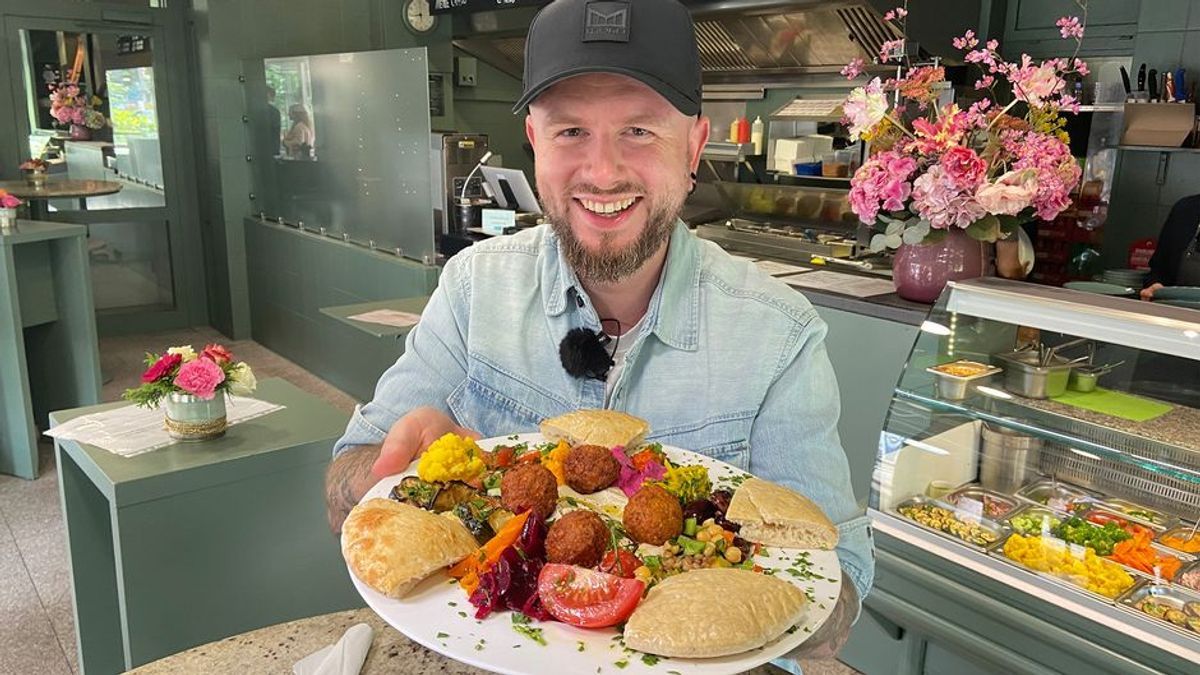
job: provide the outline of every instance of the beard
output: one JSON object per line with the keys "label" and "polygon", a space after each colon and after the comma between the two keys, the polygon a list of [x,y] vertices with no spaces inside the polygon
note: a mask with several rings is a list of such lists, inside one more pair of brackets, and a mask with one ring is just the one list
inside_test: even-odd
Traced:
{"label": "beard", "polygon": [[[546,199],[543,207],[553,230],[558,237],[565,257],[581,281],[600,283],[614,283],[632,275],[669,239],[687,196],[668,195],[653,200],[641,186],[626,182],[606,191],[584,184],[573,185],[559,197]],[[599,250],[589,249],[576,235],[570,221],[571,194],[582,193],[597,195],[638,193],[644,195],[641,200],[647,211],[647,222],[635,240],[624,246],[618,246],[614,242],[618,233],[602,232]]]}

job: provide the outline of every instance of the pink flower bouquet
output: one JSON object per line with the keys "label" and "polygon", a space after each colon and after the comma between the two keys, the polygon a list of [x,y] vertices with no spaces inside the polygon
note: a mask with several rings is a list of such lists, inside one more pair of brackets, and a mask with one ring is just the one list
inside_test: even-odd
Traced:
{"label": "pink flower bouquet", "polygon": [[[1068,207],[1082,171],[1070,151],[1062,112],[1078,112],[1079,102],[1072,96],[1065,77],[1087,75],[1087,65],[1076,57],[1035,62],[1025,54],[1018,63],[1004,62],[993,39],[982,45],[972,30],[954,41],[955,48],[964,51],[964,62],[978,65],[982,72],[974,88],[983,95],[964,109],[953,103],[939,103],[940,92],[949,89],[943,67],[900,63],[895,77],[884,81],[877,77],[852,92],[842,106],[851,137],[869,139],[874,154],[852,176],[849,202],[859,220],[883,230],[871,240],[872,251],[940,240],[951,228],[963,230],[976,240],[992,242],[1008,237],[1022,223],[1036,218],[1051,220]],[[1057,23],[1063,38],[1076,41],[1076,55],[1083,36],[1084,20],[1066,16]],[[903,39],[885,43],[877,62],[895,62],[903,52]],[[842,71],[850,79],[858,77],[865,65],[858,58]],[[887,16],[903,28],[907,13],[899,7]],[[998,84],[1011,90],[1010,101],[1001,107],[997,93]],[[1086,20],[1086,3],[1078,2]]]}
{"label": "pink flower bouquet", "polygon": [[22,205],[23,203],[20,199],[4,190],[0,189],[0,208],[5,209],[14,209]]}
{"label": "pink flower bouquet", "polygon": [[124,398],[146,407],[155,407],[165,397],[176,392],[189,394],[204,400],[211,400],[219,393],[247,395],[253,392],[256,387],[256,381],[253,371],[246,363],[235,361],[231,352],[222,345],[208,344],[199,354],[189,345],[170,348],[162,355],[147,353],[146,358],[147,369],[141,376],[142,383],[139,387],[127,390],[124,394]]}
{"label": "pink flower bouquet", "polygon": [[102,102],[99,97],[89,95],[76,83],[60,83],[51,85],[51,106],[50,115],[62,126],[74,125],[91,129],[100,129],[106,126],[108,122],[104,115],[94,108]]}

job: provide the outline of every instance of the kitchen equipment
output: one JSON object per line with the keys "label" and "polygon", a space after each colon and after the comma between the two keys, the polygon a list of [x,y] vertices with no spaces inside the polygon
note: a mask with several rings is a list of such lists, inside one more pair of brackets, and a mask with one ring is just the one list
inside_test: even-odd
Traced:
{"label": "kitchen equipment", "polygon": [[1068,359],[1054,355],[1049,355],[1049,350],[1041,349],[1042,355],[1034,351],[1012,352],[994,354],[993,358],[1000,360],[1004,366],[1004,386],[1006,390],[1026,398],[1043,399],[1061,395],[1067,388],[1070,372],[1073,366]]}
{"label": "kitchen equipment", "polygon": [[[432,164],[431,169],[434,194],[435,223],[443,234],[450,234],[460,221],[458,211],[458,200],[463,196],[465,183],[465,197],[469,200],[484,196],[482,177],[477,173],[471,175],[481,158],[488,153],[488,136],[484,134],[455,134],[433,133],[431,151]],[[478,227],[478,213],[474,222],[473,227]]]}
{"label": "kitchen equipment", "polygon": [[1031,475],[1038,463],[1042,442],[1040,438],[1018,432],[1010,428],[983,422],[981,429],[980,485],[986,489],[1003,493],[1012,493],[1022,486]]}
{"label": "kitchen equipment", "polygon": [[1146,90],[1146,78],[1147,72],[1145,63],[1142,63],[1139,68],[1137,74],[1137,91],[1141,92]]}
{"label": "kitchen equipment", "polygon": [[[960,360],[925,369],[935,376],[938,397],[948,400],[962,400],[966,398],[979,386],[986,383],[993,376],[1001,372],[1001,368],[964,360]],[[957,371],[971,371],[962,375]]]}
{"label": "kitchen equipment", "polygon": [[1086,365],[1078,366],[1071,371],[1069,386],[1076,391],[1085,392],[1090,392],[1095,390],[1098,384],[1098,379],[1124,363],[1124,361],[1119,362],[1102,366]]}
{"label": "kitchen equipment", "polygon": [[1155,69],[1150,69],[1148,76],[1149,94],[1151,102],[1158,102],[1159,90],[1158,71]]}
{"label": "kitchen equipment", "polygon": [[1119,67],[1122,83],[1126,96],[1130,95],[1132,91],[1129,74],[1124,65]]}

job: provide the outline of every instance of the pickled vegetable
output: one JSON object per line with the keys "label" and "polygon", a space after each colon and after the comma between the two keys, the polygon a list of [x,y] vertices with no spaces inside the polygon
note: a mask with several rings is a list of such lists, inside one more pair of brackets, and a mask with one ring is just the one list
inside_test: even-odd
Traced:
{"label": "pickled vegetable", "polygon": [[1039,536],[1029,537],[1014,533],[1006,542],[1002,550],[1007,557],[1031,569],[1057,577],[1105,597],[1115,598],[1134,585],[1134,579],[1121,566],[1097,556],[1093,550],[1085,548],[1081,556],[1059,541],[1045,539]]}
{"label": "pickled vegetable", "polygon": [[987,546],[996,542],[998,538],[994,532],[978,524],[962,520],[956,517],[953,512],[945,508],[926,503],[907,506],[903,506],[898,509],[900,514],[927,527],[950,534],[969,543],[979,546]]}

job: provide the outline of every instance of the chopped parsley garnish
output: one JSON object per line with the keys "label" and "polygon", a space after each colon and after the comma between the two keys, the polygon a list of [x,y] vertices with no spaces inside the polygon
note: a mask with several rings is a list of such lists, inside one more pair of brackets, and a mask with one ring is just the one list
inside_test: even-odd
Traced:
{"label": "chopped parsley garnish", "polygon": [[628,659],[622,659],[615,662],[614,661],[614,665],[618,668],[623,669],[627,667],[629,662]]}
{"label": "chopped parsley garnish", "polygon": [[650,654],[643,654],[641,658],[643,663],[649,666],[653,666],[657,665],[662,658],[656,655]]}
{"label": "chopped parsley garnish", "polygon": [[457,603],[453,601],[451,601],[446,604],[451,607],[456,607],[457,605]]}
{"label": "chopped parsley garnish", "polygon": [[459,611],[458,614],[460,617],[465,618],[467,617],[467,613],[463,611]]}
{"label": "chopped parsley garnish", "polygon": [[530,624],[530,618],[522,613],[514,611],[511,615],[511,620],[513,624]]}
{"label": "chopped parsley garnish", "polygon": [[547,643],[543,634],[543,629],[521,624],[514,624],[513,628],[516,632],[541,645],[545,646]]}
{"label": "chopped parsley garnish", "polygon": [[435,635],[437,639],[443,639],[449,637],[449,634],[443,632],[439,632]]}
{"label": "chopped parsley garnish", "polygon": [[581,641],[577,641],[577,651],[581,652],[585,651],[585,643]]}

